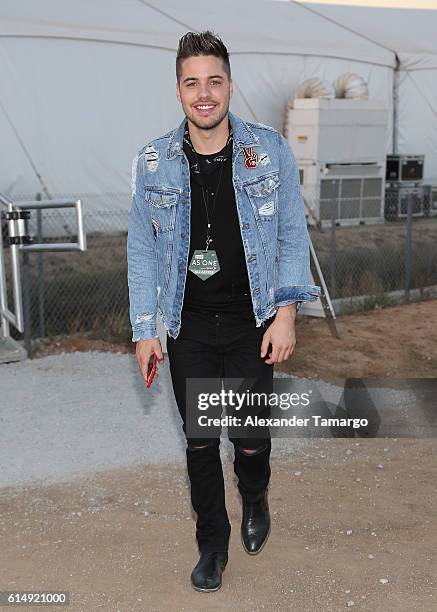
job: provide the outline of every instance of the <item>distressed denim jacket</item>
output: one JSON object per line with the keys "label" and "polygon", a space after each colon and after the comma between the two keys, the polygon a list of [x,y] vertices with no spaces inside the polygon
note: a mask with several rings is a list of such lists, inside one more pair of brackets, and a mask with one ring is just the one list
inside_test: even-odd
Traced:
{"label": "distressed denim jacket", "polygon": [[[257,327],[276,313],[278,307],[296,302],[297,311],[302,302],[317,300],[321,287],[310,284],[309,240],[300,185],[298,167],[288,143],[280,133],[271,127],[258,123],[248,123],[229,111],[229,118],[233,131],[232,174],[242,241],[245,255],[255,321]],[[176,338],[180,332],[185,283],[189,265],[190,227],[190,178],[188,161],[183,150],[185,118],[177,128],[144,146],[135,157],[132,167],[132,201],[127,242],[130,319],[133,333],[132,340],[157,338],[157,313],[171,338]]]}

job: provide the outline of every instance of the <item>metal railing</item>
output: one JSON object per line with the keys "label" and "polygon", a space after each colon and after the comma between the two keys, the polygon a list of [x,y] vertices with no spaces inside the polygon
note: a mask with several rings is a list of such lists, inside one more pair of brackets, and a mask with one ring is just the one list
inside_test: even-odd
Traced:
{"label": "metal railing", "polygon": [[[27,326],[23,305],[20,263],[20,252],[23,252],[24,273],[25,305],[29,303],[26,283],[28,279],[28,252],[66,252],[77,251],[84,252],[86,248],[86,239],[83,226],[81,201],[64,199],[43,201],[39,197],[35,200],[15,202],[0,193],[0,204],[5,210],[1,210],[0,253],[0,337],[3,342],[8,340],[11,334],[10,325],[14,327],[17,332],[26,332],[30,343],[30,332],[31,324],[30,311],[27,312]],[[41,218],[42,212],[47,209],[58,210],[73,209],[76,229],[76,239],[63,242],[58,241],[49,243],[42,243],[42,229]],[[7,264],[4,247],[9,247],[10,276],[14,306],[14,311],[9,309],[8,283],[6,270]],[[39,230],[37,242],[29,231],[29,227],[32,209],[37,211],[37,221]],[[31,346],[26,346],[29,351]]]}

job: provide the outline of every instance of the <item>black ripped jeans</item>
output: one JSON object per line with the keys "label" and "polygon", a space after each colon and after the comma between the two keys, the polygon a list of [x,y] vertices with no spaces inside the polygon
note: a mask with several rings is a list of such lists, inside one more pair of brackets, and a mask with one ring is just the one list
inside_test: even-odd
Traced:
{"label": "black ripped jeans", "polygon": [[[231,529],[225,504],[225,495],[223,473],[219,450],[220,438],[190,438],[186,433],[186,378],[256,378],[256,390],[272,393],[273,364],[265,364],[267,356],[260,358],[260,349],[263,335],[273,317],[257,328],[252,311],[239,314],[203,312],[199,313],[182,310],[181,331],[177,338],[167,337],[167,349],[174,393],[183,424],[183,429],[187,442],[186,452],[188,473],[191,485],[191,502],[197,515],[196,528],[196,538],[200,552],[217,551],[227,551]],[[234,471],[238,479],[238,488],[243,498],[250,502],[256,500],[267,488],[271,474],[270,465],[271,440],[268,430],[264,438],[230,438],[235,450]],[[248,449],[255,451],[250,454],[243,452]]]}

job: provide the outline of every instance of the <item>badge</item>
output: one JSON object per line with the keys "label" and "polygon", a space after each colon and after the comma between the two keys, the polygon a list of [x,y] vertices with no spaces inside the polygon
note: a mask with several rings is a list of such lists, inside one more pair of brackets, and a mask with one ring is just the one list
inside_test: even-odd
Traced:
{"label": "badge", "polygon": [[249,169],[254,169],[257,167],[258,163],[258,155],[254,148],[250,147],[251,148],[243,148],[243,151],[245,167]]}
{"label": "badge", "polygon": [[195,250],[190,264],[188,269],[202,280],[206,280],[219,271],[220,268],[216,252],[215,250]]}
{"label": "badge", "polygon": [[275,211],[275,207],[273,199],[263,204],[259,209],[259,211],[260,215],[269,216],[273,215]]}
{"label": "badge", "polygon": [[263,153],[262,155],[261,153],[260,161],[259,159],[260,164],[264,165],[268,165],[270,163],[270,159],[267,153]]}
{"label": "badge", "polygon": [[145,150],[145,155],[146,163],[147,167],[150,172],[154,172],[157,170],[159,162],[159,153],[153,145],[148,145]]}

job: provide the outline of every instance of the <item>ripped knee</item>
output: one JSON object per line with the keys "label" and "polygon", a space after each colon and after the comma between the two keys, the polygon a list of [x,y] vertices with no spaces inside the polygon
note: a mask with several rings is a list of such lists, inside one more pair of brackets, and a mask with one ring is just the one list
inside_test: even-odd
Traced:
{"label": "ripped knee", "polygon": [[196,444],[191,442],[187,444],[187,450],[192,451],[196,451],[204,449],[215,446],[219,445],[218,444],[217,440],[213,439],[207,444],[202,445],[198,445]]}
{"label": "ripped knee", "polygon": [[246,449],[240,446],[237,446],[238,450],[243,454],[247,456],[251,456],[259,454],[263,452],[267,449],[268,445],[267,443],[262,446],[258,448],[254,449]]}

